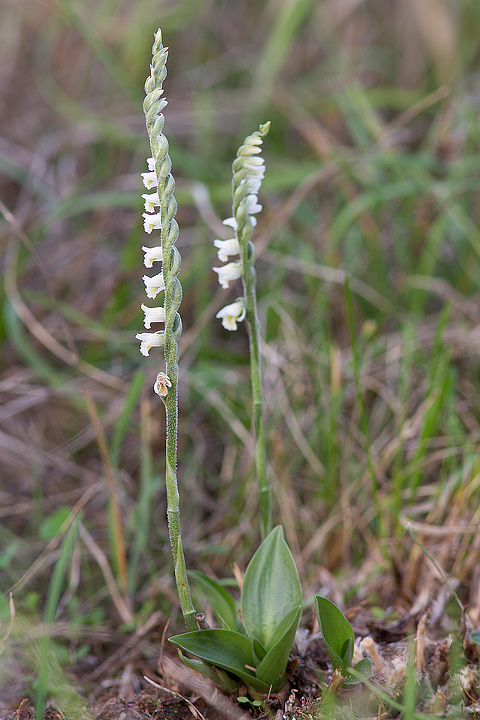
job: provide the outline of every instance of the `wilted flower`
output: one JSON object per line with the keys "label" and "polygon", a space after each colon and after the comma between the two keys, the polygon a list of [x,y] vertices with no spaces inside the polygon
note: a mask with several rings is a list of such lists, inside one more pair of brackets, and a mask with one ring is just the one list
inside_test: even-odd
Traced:
{"label": "wilted flower", "polygon": [[145,267],[150,268],[153,266],[153,262],[159,261],[163,261],[163,254],[161,246],[157,246],[150,248],[143,246],[142,249],[145,254],[144,259],[144,263]]}
{"label": "wilted flower", "polygon": [[164,331],[160,331],[152,333],[136,333],[136,339],[140,341],[140,351],[142,355],[147,356],[149,355],[149,350],[153,347],[162,347],[164,344]]}
{"label": "wilted flower", "polygon": [[230,281],[235,280],[241,277],[242,273],[242,264],[241,259],[221,267],[213,267],[213,269],[218,275],[219,282],[221,286],[225,289],[229,287]]}
{"label": "wilted flower", "polygon": [[154,387],[154,392],[160,396],[164,397],[168,394],[168,390],[172,385],[172,383],[168,376],[163,372],[159,372],[153,387]]}
{"label": "wilted flower", "polygon": [[143,276],[143,280],[145,284],[145,290],[148,298],[154,299],[159,292],[165,289],[165,285],[162,271],[156,275],[152,277],[147,276]]}
{"label": "wilted flower", "polygon": [[141,308],[145,314],[144,323],[145,328],[149,329],[152,323],[161,322],[165,322],[165,311],[164,307],[151,308],[142,304]]}
{"label": "wilted flower", "polygon": [[237,322],[241,321],[245,318],[246,312],[245,303],[243,298],[239,298],[233,303],[226,306],[219,311],[216,315],[217,318],[221,318],[223,327],[228,330],[233,331],[237,329]]}
{"label": "wilted flower", "polygon": [[224,240],[214,239],[214,245],[218,250],[218,258],[222,263],[228,260],[229,256],[234,255],[240,254],[240,248],[237,237],[230,239]]}

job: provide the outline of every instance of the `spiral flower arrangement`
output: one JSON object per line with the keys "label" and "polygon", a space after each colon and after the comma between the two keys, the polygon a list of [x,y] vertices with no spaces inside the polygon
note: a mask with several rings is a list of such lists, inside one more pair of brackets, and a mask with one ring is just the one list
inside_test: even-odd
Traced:
{"label": "spiral flower arrangement", "polygon": [[[258,203],[258,194],[265,172],[264,159],[259,156],[263,139],[269,131],[270,123],[266,123],[247,138],[239,149],[233,165],[232,189],[233,193],[233,216],[224,220],[223,224],[232,228],[235,237],[225,240],[215,239],[214,244],[217,249],[218,260],[228,264],[212,269],[217,273],[220,285],[226,289],[231,281],[242,278],[245,284],[246,275],[252,275],[254,263],[254,249],[250,239],[256,223],[256,214],[262,210],[262,206]],[[238,297],[235,302],[224,307],[215,316],[221,319],[225,328],[232,331],[237,329],[237,324],[247,316],[247,292],[244,297]],[[229,256],[240,255],[240,259],[228,262]]]}
{"label": "spiral flower arrangement", "polygon": [[[251,236],[257,221],[255,215],[263,209],[258,202],[258,194],[265,172],[264,160],[260,155],[263,138],[269,133],[270,122],[260,125],[259,130],[247,137],[238,151],[232,167],[233,171],[232,187],[233,207],[232,217],[225,219],[224,224],[232,228],[235,237],[225,240],[214,240],[219,260],[228,264],[212,269],[217,273],[220,285],[224,288],[228,288],[231,281],[241,278],[243,285],[243,295],[230,304],[221,309],[217,314],[225,328],[232,331],[237,329],[237,323],[246,318],[249,333],[251,377],[254,422],[256,439],[256,470],[259,489],[262,534],[265,538],[271,528],[271,492],[267,477],[266,453],[264,436],[263,403],[259,342],[259,323],[256,298],[255,251]],[[240,255],[238,259],[228,262],[230,256]]]}
{"label": "spiral flower arrangement", "polygon": [[166,469],[165,476],[169,532],[178,592],[185,621],[189,630],[196,629],[195,612],[192,603],[187,577],[181,537],[179,499],[177,476],[178,400],[178,342],[182,329],[181,317],[178,311],[182,297],[182,288],[178,276],[181,265],[181,256],[175,244],[179,233],[179,227],[175,218],[177,205],[174,195],[175,183],[171,170],[168,141],[163,132],[164,118],[162,111],[168,102],[162,97],[168,51],[163,45],[161,31],[155,32],[149,76],[145,83],[145,97],[143,106],[152,155],[147,161],[148,172],[142,173],[143,183],[147,190],[154,190],[142,196],[145,201],[144,228],[149,235],[155,230],[160,230],[160,243],[152,247],[143,247],[145,268],[153,268],[153,263],[162,262],[162,271],[152,276],[143,276],[147,298],[154,300],[161,291],[165,293],[163,307],[150,307],[142,304],[145,328],[150,329],[152,324],[164,323],[164,329],[135,335],[140,342],[140,352],[146,356],[153,347],[164,347],[165,371],[158,372],[153,389],[163,400],[166,410]]}

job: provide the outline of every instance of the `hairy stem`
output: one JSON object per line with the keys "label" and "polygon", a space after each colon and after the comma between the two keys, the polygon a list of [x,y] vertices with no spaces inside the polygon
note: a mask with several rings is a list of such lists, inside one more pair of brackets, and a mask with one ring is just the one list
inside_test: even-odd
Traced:
{"label": "hairy stem", "polygon": [[182,328],[181,319],[178,311],[182,296],[182,288],[177,276],[180,270],[181,256],[175,245],[178,235],[178,225],[175,219],[177,205],[174,195],[175,182],[171,173],[171,162],[168,151],[168,142],[163,132],[164,118],[161,110],[166,103],[161,99],[163,81],[166,75],[167,49],[163,47],[160,29],[155,35],[151,72],[145,83],[146,96],[144,102],[144,109],[157,180],[161,219],[161,240],[163,256],[163,274],[165,286],[165,317],[164,350],[166,373],[171,384],[163,398],[166,411],[166,469],[165,474],[168,527],[178,595],[188,630],[196,630],[195,613],[188,583],[181,536],[179,497],[177,474],[178,402],[178,342]]}

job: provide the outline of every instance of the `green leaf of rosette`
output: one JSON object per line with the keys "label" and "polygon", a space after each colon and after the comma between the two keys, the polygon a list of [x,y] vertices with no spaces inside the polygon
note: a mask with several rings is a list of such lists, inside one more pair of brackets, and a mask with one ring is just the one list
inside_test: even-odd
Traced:
{"label": "green leaf of rosette", "polygon": [[251,641],[245,635],[230,630],[220,629],[209,629],[205,630],[195,631],[171,637],[169,641],[184,651],[188,652],[204,661],[233,673],[249,686],[262,693],[268,693],[269,686],[255,675],[255,662],[252,651]]}
{"label": "green leaf of rosette", "polygon": [[356,685],[360,683],[364,680],[368,680],[370,678],[374,675],[373,668],[373,664],[371,658],[364,658],[359,661],[353,666],[354,675],[350,674],[345,678],[342,684],[345,686],[351,686]]}
{"label": "green leaf of rosette", "polygon": [[260,644],[256,638],[252,638],[252,652],[255,660],[255,664],[258,665],[263,659],[267,653],[266,649]]}
{"label": "green leaf of rosette", "polygon": [[278,627],[287,614],[302,604],[301,585],[292,555],[284,538],[283,528],[277,525],[264,540],[252,558],[245,573],[242,590],[242,616],[245,627],[250,638],[256,638],[268,652],[278,640]]}
{"label": "green leaf of rosette", "polygon": [[288,659],[300,618],[302,606],[300,605],[290,611],[279,625],[277,635],[277,642],[273,645],[257,668],[256,676],[268,685],[272,687],[272,692],[277,692],[284,686],[286,679],[286,668]]}
{"label": "green leaf of rosette", "polygon": [[354,638],[353,630],[349,622],[342,612],[332,601],[320,596],[314,596],[315,608],[320,627],[333,667],[340,669],[345,673],[351,664],[353,650]]}
{"label": "green leaf of rosette", "polygon": [[204,573],[196,571],[190,571],[189,575],[193,581],[201,590],[217,615],[223,624],[229,629],[245,634],[245,631],[238,617],[235,601],[225,588],[216,581],[209,577]]}
{"label": "green leaf of rosette", "polygon": [[186,657],[182,652],[180,648],[177,648],[178,653],[181,660],[184,664],[199,673],[204,677],[211,680],[223,690],[229,694],[237,688],[238,684],[227,672],[210,664],[207,664],[203,661],[197,658]]}
{"label": "green leaf of rosette", "polygon": [[476,631],[472,631],[470,635],[470,640],[478,646],[480,646],[480,632]]}

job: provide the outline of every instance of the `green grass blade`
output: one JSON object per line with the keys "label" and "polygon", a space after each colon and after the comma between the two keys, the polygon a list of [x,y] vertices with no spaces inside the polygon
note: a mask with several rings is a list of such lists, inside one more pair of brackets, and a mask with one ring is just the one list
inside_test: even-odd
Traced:
{"label": "green grass blade", "polygon": [[65,574],[74,549],[80,518],[77,514],[66,533],[59,557],[55,564],[48,591],[44,615],[44,632],[39,643],[39,657],[37,683],[37,695],[35,705],[35,720],[43,720],[49,683],[49,670],[52,638],[51,640],[50,629],[54,622],[63,586]]}

